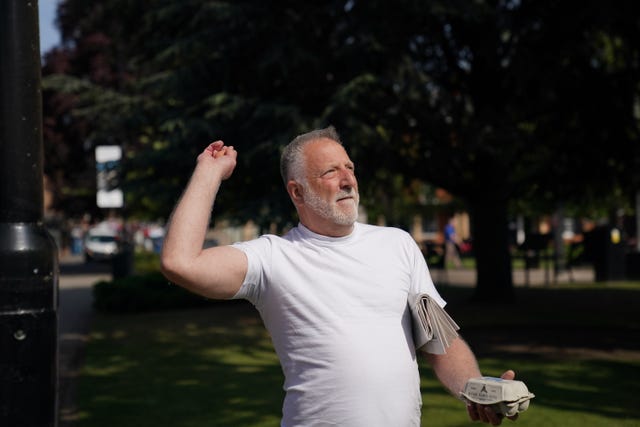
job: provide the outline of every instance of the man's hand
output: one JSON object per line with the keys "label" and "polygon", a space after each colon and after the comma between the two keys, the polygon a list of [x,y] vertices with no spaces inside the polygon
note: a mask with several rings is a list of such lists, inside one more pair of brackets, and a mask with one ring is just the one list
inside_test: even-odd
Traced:
{"label": "man's hand", "polygon": [[[473,403],[467,403],[467,409],[470,419],[474,421],[479,421],[496,426],[501,424],[504,417],[502,414],[497,414],[490,406]],[[501,379],[512,380],[515,378],[515,374],[513,370],[508,370],[501,375]],[[507,418],[514,421],[518,418],[518,414]]]}
{"label": "man's hand", "polygon": [[224,180],[228,179],[231,175],[236,165],[237,153],[233,146],[225,146],[223,141],[218,140],[208,145],[204,150],[197,158],[198,164],[205,163],[210,164],[213,166],[221,168],[221,179]]}

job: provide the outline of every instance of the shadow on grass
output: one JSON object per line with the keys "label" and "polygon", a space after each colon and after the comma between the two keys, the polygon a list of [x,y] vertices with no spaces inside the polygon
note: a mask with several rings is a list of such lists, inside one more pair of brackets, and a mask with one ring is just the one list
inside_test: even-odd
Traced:
{"label": "shadow on grass", "polygon": [[94,327],[79,390],[82,425],[93,426],[135,426],[158,425],[203,426],[278,425],[281,412],[283,376],[269,338],[258,317],[250,313],[245,305],[230,304],[208,309],[138,315],[99,315],[94,321]]}
{"label": "shadow on grass", "polygon": [[536,395],[532,404],[570,413],[596,414],[611,420],[640,420],[640,409],[637,404],[637,396],[640,391],[640,317],[636,314],[640,303],[640,288],[631,289],[610,288],[608,284],[583,287],[517,288],[517,302],[511,305],[477,305],[469,301],[473,289],[449,287],[441,289],[443,296],[449,301],[448,310],[462,326],[461,332],[474,350],[484,370],[498,377],[505,369],[512,368]]}
{"label": "shadow on grass", "polygon": [[586,359],[580,360],[560,360],[537,356],[530,354],[499,354],[500,359],[490,358],[480,358],[482,366],[497,376],[504,370],[505,360],[514,360],[510,365],[517,373],[518,378],[522,379],[536,396],[531,404],[559,410],[568,414],[573,413],[596,414],[611,420],[640,419],[640,410],[637,405],[638,380],[640,372],[640,362]]}
{"label": "shadow on grass", "polygon": [[[79,390],[80,425],[88,427],[108,426],[137,427],[165,425],[180,426],[278,426],[281,412],[283,376],[269,337],[253,307],[246,303],[233,302],[200,309],[140,314],[96,314]],[[510,306],[473,305],[469,301],[472,289],[442,288],[441,292],[449,302],[448,309],[462,327],[462,334],[476,352],[485,375],[499,376],[505,369],[512,368],[536,395],[531,408],[517,423],[522,426],[565,426],[634,425],[640,418],[637,400],[640,369],[637,309],[640,295],[637,290],[599,289],[518,289],[518,303]],[[469,426],[463,405],[447,394],[422,364],[422,389],[425,402],[425,419],[428,424],[443,426]]]}

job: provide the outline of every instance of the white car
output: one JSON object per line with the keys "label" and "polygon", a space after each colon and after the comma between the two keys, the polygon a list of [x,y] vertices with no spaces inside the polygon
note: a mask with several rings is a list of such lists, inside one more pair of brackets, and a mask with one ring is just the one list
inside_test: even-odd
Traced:
{"label": "white car", "polygon": [[84,249],[85,261],[100,260],[111,260],[119,251],[118,233],[106,227],[94,227],[87,232],[84,242]]}

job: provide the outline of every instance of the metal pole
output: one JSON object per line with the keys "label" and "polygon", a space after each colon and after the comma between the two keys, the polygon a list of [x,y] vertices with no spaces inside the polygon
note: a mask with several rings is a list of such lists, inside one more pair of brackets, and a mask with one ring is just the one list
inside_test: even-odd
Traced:
{"label": "metal pole", "polygon": [[56,245],[43,225],[43,167],[41,78],[37,0],[0,0],[0,426],[57,426],[57,364],[58,360],[57,327],[58,287],[59,271]]}

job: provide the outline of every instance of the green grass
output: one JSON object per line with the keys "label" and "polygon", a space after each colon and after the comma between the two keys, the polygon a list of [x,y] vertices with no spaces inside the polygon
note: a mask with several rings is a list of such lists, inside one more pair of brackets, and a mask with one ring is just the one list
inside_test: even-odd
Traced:
{"label": "green grass", "polygon": [[[640,367],[638,363],[589,360],[576,362],[547,360],[518,360],[517,369],[520,377],[526,381],[528,387],[536,396],[532,401],[529,410],[521,415],[517,426],[555,426],[559,427],[616,426],[638,426],[640,421],[640,411],[637,407],[637,395],[633,396],[633,391],[638,389],[637,380]],[[472,425],[458,403],[440,391],[439,386],[427,371],[422,380],[424,394],[423,425],[444,426],[451,427]],[[480,363],[489,375],[499,375],[505,366],[514,366],[513,361],[506,358],[481,358]]]}
{"label": "green grass", "polygon": [[207,425],[234,426],[277,426],[279,409],[283,395],[281,391],[282,374],[268,336],[257,316],[247,314],[246,306],[230,303],[213,308],[137,315],[99,315],[94,319],[93,328],[79,387],[81,426],[203,426]]}
{"label": "green grass", "polygon": [[[82,427],[209,426],[278,426],[281,407],[283,377],[269,338],[253,308],[246,303],[230,302],[207,308],[140,314],[99,314],[95,317],[78,391],[79,423]],[[622,286],[606,285],[518,290],[518,304],[506,307],[477,306],[467,302],[471,289],[444,287],[441,291],[449,301],[449,308],[463,328],[463,334],[476,351],[484,374],[496,376],[511,367],[536,395],[530,407],[514,425],[562,427],[640,426],[638,403],[640,364],[637,342],[640,321],[636,313],[640,296],[640,286],[630,283]],[[434,378],[428,366],[422,364],[423,425],[450,427],[478,425],[469,421],[463,404],[448,394]]]}

